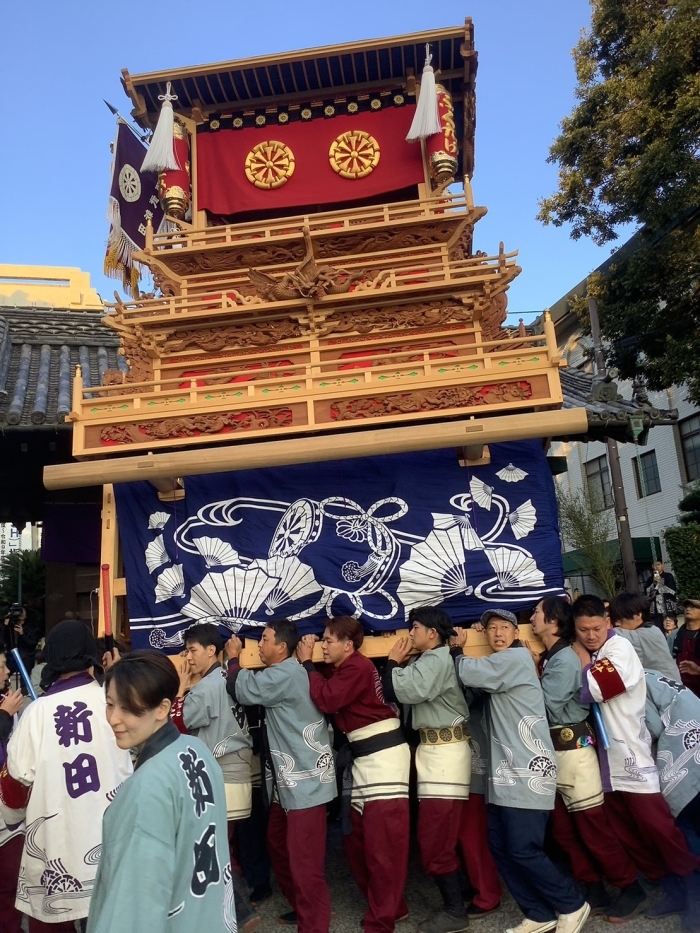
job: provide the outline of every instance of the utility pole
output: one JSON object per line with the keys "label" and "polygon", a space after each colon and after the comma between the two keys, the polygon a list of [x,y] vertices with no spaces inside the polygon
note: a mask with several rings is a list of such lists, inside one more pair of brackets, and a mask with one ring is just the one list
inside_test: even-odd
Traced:
{"label": "utility pole", "polygon": [[[638,594],[639,588],[625,493],[623,484],[618,445],[614,439],[608,438],[607,449],[617,529],[622,559],[624,580],[627,592]],[[603,348],[596,299],[588,297],[588,304],[596,370],[599,376],[606,376],[606,363]]]}

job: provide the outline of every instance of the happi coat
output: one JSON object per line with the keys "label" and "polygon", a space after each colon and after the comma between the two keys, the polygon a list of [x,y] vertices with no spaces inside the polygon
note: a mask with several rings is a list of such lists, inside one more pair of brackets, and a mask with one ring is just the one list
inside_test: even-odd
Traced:
{"label": "happi coat", "polygon": [[476,658],[460,656],[455,661],[458,676],[464,685],[485,691],[488,697],[485,720],[487,725],[489,771],[488,802],[497,805],[525,809],[552,810],[555,803],[557,767],[546,718],[543,694],[530,652],[522,647],[511,647],[486,657]]}
{"label": "happi coat", "polygon": [[251,770],[252,742],[243,711],[239,708],[243,726],[238,720],[232,709],[232,702],[226,688],[226,674],[217,662],[185,695],[183,705],[183,722],[188,731],[199,738],[213,754],[223,773],[226,787],[228,819],[243,819],[250,816],[252,787]]}
{"label": "happi coat", "polygon": [[[469,719],[469,708],[456,676],[450,650],[446,645],[425,651],[411,660],[404,668],[391,661],[387,663],[385,676],[390,675],[393,692],[399,702],[410,708],[412,727],[422,731],[420,744],[416,751],[417,793],[419,799],[468,799],[471,774],[471,753],[466,726]],[[425,735],[439,737],[442,728],[463,727],[464,740],[443,744],[430,744],[422,739]]]}
{"label": "happi coat", "polygon": [[134,774],[120,789],[104,816],[103,833],[104,840],[88,922],[88,933],[127,933],[237,933],[228,844],[225,798],[222,773],[211,753],[196,737],[181,735],[170,721],[146,742],[138,758]]}
{"label": "happi coat", "polygon": [[17,909],[47,923],[73,920],[87,916],[101,850],[103,814],[120,786],[133,772],[129,752],[117,748],[113,733],[106,719],[104,690],[87,673],[56,681],[46,695],[31,703],[24,712],[9,741],[7,766],[10,777],[32,788],[26,810],[26,836],[16,902]]}
{"label": "happi coat", "polygon": [[655,758],[659,773],[661,790],[675,818],[700,792],[700,700],[693,692],[678,681],[666,677],[654,671],[646,671],[645,675],[647,691],[646,706],[646,722],[654,742]]}
{"label": "happi coat", "polygon": [[[18,835],[24,835],[24,810],[19,811],[3,805],[0,809],[0,848]],[[7,743],[12,732],[18,721],[17,715],[12,716],[4,710],[0,710],[0,771],[6,766],[7,754]],[[0,702],[5,696],[0,693]]]}
{"label": "happi coat", "polygon": [[272,770],[268,783],[271,796],[286,810],[306,809],[327,803],[336,796],[335,766],[325,717],[311,700],[307,673],[295,658],[289,658],[257,672],[240,668],[236,658],[229,662],[229,693],[233,687],[237,701],[244,705],[262,705],[265,709],[265,724]]}
{"label": "happi coat", "polygon": [[645,670],[658,671],[664,676],[680,682],[680,675],[676,661],[672,657],[667,638],[656,625],[642,626],[634,630],[627,630],[620,627],[615,629],[616,634],[628,640],[635,649],[642,665]]}
{"label": "happi coat", "polygon": [[643,667],[631,643],[610,630],[607,640],[599,650],[592,655],[592,663],[583,670],[581,698],[583,702],[597,702],[611,747],[606,750],[602,741],[598,743],[603,788],[606,792],[617,791],[646,794],[660,793],[659,776],[651,751],[651,739],[645,718],[646,686]]}
{"label": "happi coat", "polygon": [[[312,662],[306,662],[304,666],[308,674],[311,698],[322,712],[332,716],[335,727],[347,736],[349,743],[356,743],[394,732],[398,742],[402,736],[397,709],[385,701],[381,682],[376,668],[370,659],[355,651],[337,667],[330,667],[322,673],[316,671]],[[353,759],[351,768],[352,782],[350,797],[352,807],[362,813],[365,802],[407,798],[409,793],[410,750],[404,740],[399,743]]]}

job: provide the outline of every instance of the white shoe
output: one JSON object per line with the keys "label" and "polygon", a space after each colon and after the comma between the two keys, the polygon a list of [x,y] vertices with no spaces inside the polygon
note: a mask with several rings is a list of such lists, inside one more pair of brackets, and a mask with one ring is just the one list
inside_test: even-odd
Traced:
{"label": "white shoe", "polygon": [[590,905],[585,901],[583,905],[578,911],[568,914],[560,914],[556,926],[556,933],[579,933],[590,915]]}
{"label": "white shoe", "polygon": [[504,933],[546,933],[557,928],[558,921],[554,920],[542,922],[534,921],[526,918],[514,928],[508,928]]}

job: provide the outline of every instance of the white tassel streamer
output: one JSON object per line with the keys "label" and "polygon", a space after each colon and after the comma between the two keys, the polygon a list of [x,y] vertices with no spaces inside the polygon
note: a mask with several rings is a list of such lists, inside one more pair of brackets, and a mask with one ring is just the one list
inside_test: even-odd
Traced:
{"label": "white tassel streamer", "polygon": [[423,70],[418,101],[415,114],[408,134],[406,138],[407,142],[414,142],[437,134],[442,131],[439,114],[437,93],[434,72],[431,64],[432,56],[429,50],[430,46],[426,44],[426,62]]}
{"label": "white tassel streamer", "polygon": [[165,170],[174,170],[179,168],[175,155],[173,139],[174,115],[172,101],[177,100],[177,95],[171,94],[171,83],[168,81],[165,95],[159,95],[158,99],[163,101],[161,110],[153,136],[141,167],[141,171],[152,171],[159,172]]}

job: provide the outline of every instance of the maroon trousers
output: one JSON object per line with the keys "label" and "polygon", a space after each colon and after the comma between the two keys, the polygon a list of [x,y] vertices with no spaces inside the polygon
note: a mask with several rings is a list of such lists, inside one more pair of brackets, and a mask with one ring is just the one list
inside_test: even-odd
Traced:
{"label": "maroon trousers", "polygon": [[14,908],[15,903],[21,859],[25,840],[23,835],[18,835],[9,840],[5,845],[0,846],[0,933],[20,933],[23,914]]}
{"label": "maroon trousers", "polygon": [[605,807],[611,827],[637,867],[649,880],[656,881],[671,873],[684,877],[700,868],[700,859],[691,853],[682,832],[678,828],[662,794],[638,794],[626,792],[605,793]]}
{"label": "maroon trousers", "polygon": [[362,815],[356,809],[351,809],[352,832],[344,837],[344,848],[354,878],[369,904],[363,923],[365,933],[393,933],[396,920],[408,913],[404,900],[404,891],[408,865],[409,838],[410,824],[408,799],[380,800],[365,803]]}
{"label": "maroon trousers", "polygon": [[458,800],[446,799],[424,799],[419,801],[418,821],[417,832],[423,870],[430,876],[440,876],[459,871],[460,863],[457,851],[457,847],[466,801],[462,799]]}
{"label": "maroon trousers", "polygon": [[299,933],[328,933],[330,922],[330,899],[324,871],[326,843],[326,804],[304,809],[286,811],[277,803],[273,803],[270,808],[267,838],[271,865],[282,892],[297,915]]}
{"label": "maroon trousers", "polygon": [[476,893],[473,899],[473,904],[485,910],[492,910],[499,904],[502,894],[497,868],[488,845],[488,812],[484,795],[471,793],[468,800],[464,802],[458,841],[468,879]]}
{"label": "maroon trousers", "polygon": [[566,808],[561,796],[557,793],[554,810],[551,817],[551,827],[554,840],[569,857],[574,880],[580,883],[595,883],[605,878],[618,889],[624,888],[636,881],[637,871],[633,862],[608,821],[607,811],[603,805],[571,813]]}
{"label": "maroon trousers", "polygon": [[75,925],[76,921],[65,921],[57,923],[49,923],[29,917],[28,924],[29,933],[75,933]]}

